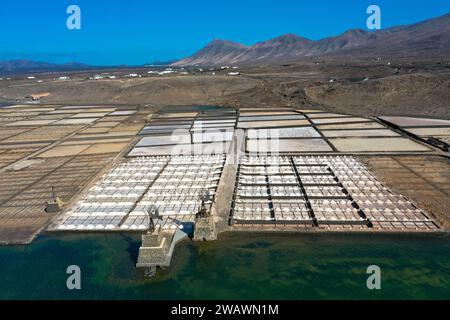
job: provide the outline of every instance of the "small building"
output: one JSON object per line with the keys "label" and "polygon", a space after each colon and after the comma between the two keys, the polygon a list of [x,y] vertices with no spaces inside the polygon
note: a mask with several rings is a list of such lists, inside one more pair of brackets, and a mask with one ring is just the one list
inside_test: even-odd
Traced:
{"label": "small building", "polygon": [[157,74],[162,75],[163,75],[175,73],[175,71],[171,70],[166,70],[162,71]]}
{"label": "small building", "polygon": [[97,74],[89,76],[89,80],[95,80],[104,79],[104,76],[102,75]]}
{"label": "small building", "polygon": [[68,76],[62,76],[54,78],[54,81],[65,81],[70,80],[70,77]]}

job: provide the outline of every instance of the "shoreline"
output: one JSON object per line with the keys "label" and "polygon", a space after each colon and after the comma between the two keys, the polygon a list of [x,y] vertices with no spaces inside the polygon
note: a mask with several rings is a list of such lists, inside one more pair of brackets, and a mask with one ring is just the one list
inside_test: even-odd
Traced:
{"label": "shoreline", "polygon": [[[410,236],[445,236],[450,237],[450,230],[441,229],[433,231],[404,231],[394,230],[390,231],[386,230],[370,230],[364,229],[348,231],[350,230],[328,230],[306,229],[279,231],[281,230],[238,230],[240,229],[232,230],[228,229],[219,232],[217,236],[217,240],[209,241],[194,241],[199,243],[206,242],[212,242],[210,243],[220,242],[223,236],[232,235],[237,235],[241,236],[245,239],[245,235],[252,236],[256,235],[279,236],[315,235],[340,235],[344,236],[355,235],[379,235],[383,236],[390,235],[399,235],[407,237]],[[31,241],[24,243],[16,243],[12,242],[8,243],[0,243],[0,248],[4,247],[25,246],[31,245],[42,237],[50,237],[54,236],[58,237],[88,235],[97,236],[120,235],[130,235],[140,237],[145,234],[139,231],[134,231],[126,230],[95,232],[85,231],[45,230],[34,237]],[[190,239],[186,239],[181,242],[183,242]]]}

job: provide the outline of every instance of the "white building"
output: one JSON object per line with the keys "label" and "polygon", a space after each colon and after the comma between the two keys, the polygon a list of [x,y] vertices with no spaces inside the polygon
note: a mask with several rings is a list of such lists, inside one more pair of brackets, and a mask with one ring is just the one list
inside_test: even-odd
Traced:
{"label": "white building", "polygon": [[90,80],[95,80],[104,79],[104,76],[97,74],[94,75],[89,77]]}
{"label": "white building", "polygon": [[70,80],[70,77],[68,76],[61,76],[54,79],[56,81],[63,81]]}
{"label": "white building", "polygon": [[159,75],[163,75],[175,73],[175,71],[171,70],[165,70],[160,72],[159,71]]}

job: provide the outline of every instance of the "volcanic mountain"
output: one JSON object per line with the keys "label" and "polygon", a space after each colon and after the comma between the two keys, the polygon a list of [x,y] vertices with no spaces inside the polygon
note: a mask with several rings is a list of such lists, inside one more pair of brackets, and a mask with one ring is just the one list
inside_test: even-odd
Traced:
{"label": "volcanic mountain", "polygon": [[234,42],[216,39],[209,43],[202,49],[191,56],[175,62],[173,66],[199,65],[213,66],[231,64],[237,65],[268,64],[294,60],[306,57],[335,56],[346,56],[350,57],[363,56],[413,56],[448,55],[450,51],[450,14],[414,24],[389,28],[370,32],[358,29],[347,31],[340,35],[315,41],[291,34],[285,35],[266,41],[247,46]]}

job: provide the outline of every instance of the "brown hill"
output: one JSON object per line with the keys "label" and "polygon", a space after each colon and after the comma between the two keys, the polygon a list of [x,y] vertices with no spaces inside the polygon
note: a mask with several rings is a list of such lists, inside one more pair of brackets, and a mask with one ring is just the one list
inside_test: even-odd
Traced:
{"label": "brown hill", "polygon": [[442,56],[450,53],[450,13],[446,15],[414,24],[403,26],[399,26],[372,32],[357,29],[348,31],[340,35],[315,41],[291,34],[282,36],[250,46],[246,46],[229,41],[215,40],[193,55],[172,64],[176,66],[197,65],[204,65],[213,66],[231,64],[238,65],[267,64],[278,63],[308,57],[319,57],[327,55],[340,56],[414,56],[421,55]]}

